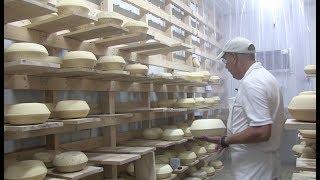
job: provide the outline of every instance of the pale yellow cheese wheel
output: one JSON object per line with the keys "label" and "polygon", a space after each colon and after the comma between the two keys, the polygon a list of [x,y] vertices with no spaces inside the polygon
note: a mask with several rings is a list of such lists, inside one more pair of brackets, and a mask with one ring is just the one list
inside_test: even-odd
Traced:
{"label": "pale yellow cheese wheel", "polygon": [[206,151],[205,147],[199,146],[193,146],[191,150],[191,151],[195,152],[198,157],[202,157],[206,155],[207,151]]}
{"label": "pale yellow cheese wheel", "polygon": [[34,154],[33,155],[33,159],[35,160],[39,160],[43,162],[46,166],[48,168],[52,168],[53,166],[52,162],[54,158],[56,155],[61,153],[60,151],[52,150],[45,150],[47,151],[38,152]]}
{"label": "pale yellow cheese wheel", "polygon": [[191,137],[192,135],[191,130],[190,132],[190,127],[181,127],[182,131],[183,130],[185,138],[186,137]]}
{"label": "pale yellow cheese wheel", "polygon": [[162,134],[162,138],[163,140],[172,141],[178,141],[183,139],[184,135],[183,130],[181,129],[165,129]]}
{"label": "pale yellow cheese wheel", "polygon": [[43,180],[45,177],[47,173],[47,169],[43,162],[38,160],[27,160],[23,161],[17,162],[9,166],[5,169],[4,175],[4,179],[7,180]]}
{"label": "pale yellow cheese wheel", "polygon": [[205,102],[205,99],[202,97],[196,97],[195,99],[194,97],[195,103],[195,105],[198,106],[203,106]]}
{"label": "pale yellow cheese wheel", "polygon": [[305,65],[304,72],[309,75],[316,74],[316,65],[307,65],[306,67]]}
{"label": "pale yellow cheese wheel", "polygon": [[165,155],[156,155],[155,158],[155,163],[158,164],[169,164],[170,162],[170,157],[169,156],[164,154]]}
{"label": "pale yellow cheese wheel", "polygon": [[52,56],[48,56],[43,59],[45,62],[51,63],[62,64],[62,59],[60,57]]}
{"label": "pale yellow cheese wheel", "polygon": [[157,179],[162,179],[169,178],[171,175],[173,171],[173,170],[169,164],[156,164],[155,167],[156,175]]}
{"label": "pale yellow cheese wheel", "polygon": [[288,106],[288,110],[294,119],[301,121],[311,122],[315,122],[316,120],[316,94],[314,94],[309,92],[307,93],[303,93],[296,96],[292,99]]}
{"label": "pale yellow cheese wheel", "polygon": [[214,96],[210,98],[205,98],[205,105],[210,106],[218,105],[220,101],[220,97],[218,96]]}
{"label": "pale yellow cheese wheel", "polygon": [[131,75],[140,75],[144,76],[147,75],[148,71],[148,67],[145,65],[139,64],[141,63],[138,63],[134,64],[128,64],[125,68],[125,70],[130,72]]}
{"label": "pale yellow cheese wheel", "polygon": [[63,60],[62,68],[73,68],[77,67],[84,68],[93,68],[95,65],[97,61],[96,57],[95,56],[92,52],[86,51],[71,51],[69,52],[68,52],[64,55]]}
{"label": "pale yellow cheese wheel", "polygon": [[218,145],[214,143],[207,143],[203,146],[205,147],[207,152],[211,153],[215,153],[217,151],[215,150]]}
{"label": "pale yellow cheese wheel", "polygon": [[296,155],[300,156],[302,154],[303,150],[305,147],[305,145],[301,144],[296,144],[298,145],[294,145],[292,148],[292,150],[295,154]]}
{"label": "pale yellow cheese wheel", "polygon": [[223,163],[219,160],[214,160],[216,161],[211,161],[209,164],[209,165],[214,167],[216,171],[217,170],[221,170],[223,167]]}
{"label": "pale yellow cheese wheel", "polygon": [[214,83],[219,83],[220,81],[220,80],[219,76],[210,76],[209,81],[209,82]]}
{"label": "pale yellow cheese wheel", "polygon": [[31,23],[34,23],[43,21],[53,17],[57,17],[58,16],[57,13],[52,13],[50,14],[49,14],[33,18],[29,19]]}
{"label": "pale yellow cheese wheel", "polygon": [[79,118],[83,118],[87,116],[90,110],[90,108],[88,104],[84,101],[80,100],[65,100],[63,101],[59,101],[55,107],[54,112],[54,114],[55,118],[66,119]]}
{"label": "pale yellow cheese wheel", "polygon": [[185,98],[183,99],[178,99],[176,105],[176,107],[183,108],[188,108],[195,107],[195,99],[193,98]]}
{"label": "pale yellow cheese wheel", "polygon": [[305,138],[317,139],[316,138],[316,130],[299,130],[299,131],[302,137],[303,136]]}
{"label": "pale yellow cheese wheel", "polygon": [[177,71],[179,72],[175,72],[172,74],[174,78],[177,78],[187,80],[187,76],[191,73],[187,72],[181,72]]}
{"label": "pale yellow cheese wheel", "polygon": [[226,127],[224,123],[223,123],[221,119],[200,119],[193,121],[193,122],[190,128],[192,135],[196,137],[207,136],[220,136],[224,135],[226,131]]}
{"label": "pale yellow cheese wheel", "polygon": [[48,52],[46,48],[42,45],[34,43],[13,43],[6,49],[5,50],[4,55],[5,61],[25,60],[41,61],[48,56]]}
{"label": "pale yellow cheese wheel", "polygon": [[83,170],[86,167],[88,160],[87,156],[82,152],[80,151],[67,151],[69,152],[64,152],[59,154],[55,156],[53,160],[53,164],[55,168],[58,172],[74,172]]}
{"label": "pale yellow cheese wheel", "polygon": [[118,15],[114,12],[100,11],[102,12],[97,13],[96,17],[98,20],[98,21],[94,23],[97,25],[105,24],[121,26],[123,23],[123,19],[120,18],[119,15]]}
{"label": "pale yellow cheese wheel", "polygon": [[174,107],[176,102],[177,102],[177,99],[165,99],[167,100],[162,100],[158,101],[158,107],[162,108],[169,107]]}
{"label": "pale yellow cheese wheel", "polygon": [[59,0],[56,6],[58,10],[58,15],[61,15],[75,13],[86,16],[88,15],[90,11],[89,8],[88,4],[84,1],[80,0]]}
{"label": "pale yellow cheese wheel", "polygon": [[215,170],[213,166],[205,166],[200,168],[202,169],[200,170],[206,171],[208,177],[209,176],[213,176],[215,174]]}
{"label": "pale yellow cheese wheel", "polygon": [[187,165],[195,161],[197,157],[196,153],[191,151],[187,151],[180,153],[178,157],[180,160],[182,165]]}
{"label": "pale yellow cheese wheel", "polygon": [[141,21],[131,20],[128,21],[123,24],[124,29],[125,28],[128,29],[130,33],[136,33],[143,32],[147,32],[149,28],[148,29],[148,24],[145,23]]}
{"label": "pale yellow cheese wheel", "polygon": [[101,70],[107,71],[112,70],[123,70],[125,66],[126,63],[124,59],[120,56],[103,56],[98,59],[97,64],[95,68]]}
{"label": "pale yellow cheese wheel", "polygon": [[200,74],[196,72],[192,72],[188,74],[186,78],[187,80],[195,82],[202,82],[204,78],[204,75],[200,73]]}
{"label": "pale yellow cheese wheel", "polygon": [[194,72],[194,73],[203,75],[203,80],[205,81],[209,81],[210,77],[210,72],[208,71],[196,71],[198,72]]}
{"label": "pale yellow cheese wheel", "polygon": [[148,129],[144,129],[142,133],[143,137],[146,139],[160,139],[162,135],[163,132],[161,128],[146,128]]}
{"label": "pale yellow cheese wheel", "polygon": [[46,105],[42,103],[20,103],[18,104],[10,105],[6,111],[5,118],[7,122],[13,125],[22,125],[39,124],[43,123],[47,121],[51,113],[50,112]]}

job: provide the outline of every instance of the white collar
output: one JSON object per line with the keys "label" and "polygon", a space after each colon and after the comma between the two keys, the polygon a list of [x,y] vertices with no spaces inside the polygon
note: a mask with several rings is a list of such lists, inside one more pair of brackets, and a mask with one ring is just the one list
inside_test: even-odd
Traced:
{"label": "white collar", "polygon": [[253,69],[258,69],[263,67],[261,63],[260,62],[256,62],[252,64],[247,71],[244,76],[241,80],[242,81],[250,74]]}

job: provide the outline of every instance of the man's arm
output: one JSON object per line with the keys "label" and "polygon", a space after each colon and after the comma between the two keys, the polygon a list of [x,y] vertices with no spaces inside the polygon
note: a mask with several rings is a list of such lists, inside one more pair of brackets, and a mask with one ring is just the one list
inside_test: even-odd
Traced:
{"label": "man's arm", "polygon": [[242,144],[257,143],[261,142],[268,141],[271,135],[271,129],[272,125],[270,124],[262,126],[254,126],[249,127],[243,131],[242,132],[230,135],[225,138],[225,142],[228,144]]}

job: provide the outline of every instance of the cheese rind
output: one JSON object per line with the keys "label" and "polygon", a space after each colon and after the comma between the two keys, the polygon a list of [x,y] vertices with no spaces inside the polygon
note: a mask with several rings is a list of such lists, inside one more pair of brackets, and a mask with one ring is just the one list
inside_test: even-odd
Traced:
{"label": "cheese rind", "polygon": [[178,141],[183,139],[184,134],[182,129],[165,129],[162,134],[162,138],[163,140],[172,141]]}
{"label": "cheese rind", "polygon": [[34,154],[33,155],[33,159],[35,160],[39,160],[43,162],[46,166],[48,168],[49,168],[53,167],[53,163],[52,165],[53,160],[56,155],[61,153],[61,152],[54,150],[47,150],[42,152],[38,152]]}
{"label": "cheese rind", "polygon": [[92,52],[86,51],[72,51],[68,52],[64,55],[63,60],[62,68],[93,68],[95,65],[97,61],[96,57],[95,56]]}
{"label": "cheese rind", "polygon": [[59,0],[56,6],[58,10],[58,15],[71,14],[75,13],[86,16],[88,15],[90,11],[89,8],[88,4],[84,1],[80,0]]}
{"label": "cheese rind", "polygon": [[4,179],[7,180],[43,180],[45,177],[47,173],[47,169],[43,162],[38,160],[27,160],[23,161],[17,162],[9,166],[5,169],[4,175]]}
{"label": "cheese rind", "polygon": [[147,32],[149,28],[148,29],[148,24],[145,23],[141,21],[131,20],[126,22],[123,25],[123,27],[128,29],[130,33],[131,32],[132,33]]}
{"label": "cheese rind", "polygon": [[134,64],[128,64],[125,68],[125,70],[130,72],[131,75],[140,75],[144,76],[147,75],[148,71],[148,67],[145,65],[139,64],[141,63],[138,63]]}
{"label": "cheese rind", "polygon": [[171,175],[173,171],[173,170],[169,164],[157,164],[155,165],[156,175],[157,179],[162,179],[169,178]]}
{"label": "cheese rind", "polygon": [[85,168],[88,161],[88,159],[86,155],[82,152],[78,151],[70,151],[68,152],[60,153],[54,157],[53,164],[58,172],[74,172],[79,171]]}
{"label": "cheese rind", "polygon": [[197,137],[206,136],[221,136],[225,134],[226,128],[225,124],[219,119],[199,119],[194,121],[193,120],[192,126],[191,124],[190,130],[193,136]]}
{"label": "cheese rind", "polygon": [[97,13],[96,17],[98,20],[99,21],[95,22],[96,25],[107,24],[112,25],[116,25],[121,26],[123,23],[123,19],[119,18],[119,17],[116,13],[112,12],[103,11],[98,13]]}
{"label": "cheese rind", "polygon": [[288,110],[294,119],[301,121],[311,122],[315,122],[316,120],[316,94],[315,94],[311,91],[307,91],[309,92],[303,92],[301,93],[297,96],[293,97],[291,101],[288,106]]}
{"label": "cheese rind", "polygon": [[6,50],[5,48],[4,55],[5,61],[25,60],[41,61],[48,56],[48,52],[46,48],[42,45],[34,43],[12,43]]}
{"label": "cheese rind", "polygon": [[112,70],[123,70],[125,66],[126,63],[124,59],[120,56],[103,56],[98,59],[97,64],[95,68],[101,70],[107,71]]}
{"label": "cheese rind", "polygon": [[195,161],[197,157],[197,156],[194,152],[190,151],[187,151],[180,153],[178,157],[179,159],[180,157],[181,163],[182,165],[186,165],[191,163]]}
{"label": "cheese rind", "polygon": [[54,110],[54,117],[62,119],[83,118],[87,116],[90,110],[90,108],[86,101],[78,100],[65,100],[63,101],[59,101],[56,106]]}

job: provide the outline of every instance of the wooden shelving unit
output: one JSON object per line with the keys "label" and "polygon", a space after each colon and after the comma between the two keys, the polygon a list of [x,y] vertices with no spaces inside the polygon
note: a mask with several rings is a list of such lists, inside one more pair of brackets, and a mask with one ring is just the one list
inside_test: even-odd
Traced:
{"label": "wooden shelving unit", "polygon": [[76,180],[81,179],[88,176],[102,172],[103,172],[103,168],[102,167],[88,166],[86,168],[80,171],[72,173],[59,173],[57,172],[53,169],[49,169],[47,174],[47,178],[59,178],[72,180]]}

